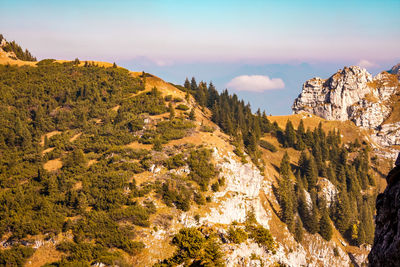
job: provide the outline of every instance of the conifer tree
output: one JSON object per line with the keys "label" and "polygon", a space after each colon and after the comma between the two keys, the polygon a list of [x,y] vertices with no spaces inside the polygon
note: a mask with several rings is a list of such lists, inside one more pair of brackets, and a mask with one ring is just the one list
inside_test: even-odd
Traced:
{"label": "conifer tree", "polygon": [[300,120],[300,122],[298,128],[296,132],[296,137],[297,141],[296,144],[296,149],[299,150],[304,150],[306,147],[306,145],[303,139],[305,135],[305,132],[303,120]]}
{"label": "conifer tree", "polygon": [[196,91],[197,89],[197,85],[196,81],[194,77],[192,77],[190,85],[190,89],[193,91]]}
{"label": "conifer tree", "polygon": [[341,189],[339,193],[338,200],[336,201],[335,214],[335,224],[337,229],[343,234],[344,234],[347,229],[348,229],[350,221],[350,207],[348,198],[347,193],[345,190]]}
{"label": "conifer tree", "polygon": [[305,132],[304,123],[302,119],[301,118],[299,125],[297,129],[297,137],[299,138],[303,138],[305,134]]}
{"label": "conifer tree", "polygon": [[319,213],[316,201],[316,193],[313,189],[313,192],[311,192],[312,204],[312,206],[309,218],[308,217],[307,223],[308,231],[312,234],[314,234],[318,232],[319,230]]}
{"label": "conifer tree", "polygon": [[308,184],[308,187],[309,191],[315,187],[318,177],[318,171],[317,166],[314,158],[311,154],[309,158],[307,161],[306,169],[305,172]]}
{"label": "conifer tree", "polygon": [[188,79],[187,76],[184,83],[184,87],[187,89],[191,89],[191,84]]}
{"label": "conifer tree", "polygon": [[367,201],[363,203],[361,213],[361,218],[360,222],[363,226],[363,230],[365,234],[365,242],[369,244],[372,244],[374,239],[374,230],[375,232],[374,222],[372,214],[370,207],[369,209],[368,201]]}
{"label": "conifer tree", "polygon": [[286,124],[285,133],[285,147],[294,147],[296,142],[296,133],[292,124],[290,120],[288,120]]}
{"label": "conifer tree", "polygon": [[330,241],[332,237],[333,231],[333,230],[330,218],[329,217],[328,211],[326,207],[326,202],[324,201],[322,201],[321,208],[321,218],[319,222],[319,232],[320,234],[325,240]]}
{"label": "conifer tree", "polygon": [[279,185],[279,201],[281,208],[281,217],[283,221],[287,224],[289,230],[293,233],[294,227],[294,193],[293,184],[290,178],[290,164],[289,157],[287,153],[285,153],[280,165],[280,173],[281,179]]}
{"label": "conifer tree", "polygon": [[300,172],[300,173],[303,177],[306,173],[306,167],[308,163],[306,162],[308,161],[307,156],[305,151],[302,151],[299,158],[298,163],[299,168]]}
{"label": "conifer tree", "polygon": [[170,102],[168,107],[169,111],[169,119],[172,120],[175,118],[175,110],[171,102]]}
{"label": "conifer tree", "polygon": [[302,242],[303,238],[303,225],[301,219],[300,220],[298,216],[296,219],[295,225],[294,236],[296,241],[298,242]]}
{"label": "conifer tree", "polygon": [[189,114],[189,119],[194,121],[196,119],[195,112],[194,108],[192,108]]}

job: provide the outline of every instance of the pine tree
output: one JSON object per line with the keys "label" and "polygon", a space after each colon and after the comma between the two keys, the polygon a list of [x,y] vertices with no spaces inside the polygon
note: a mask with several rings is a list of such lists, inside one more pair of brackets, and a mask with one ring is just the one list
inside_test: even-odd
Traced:
{"label": "pine tree", "polygon": [[194,77],[192,77],[190,85],[190,89],[193,91],[196,91],[198,87],[197,88],[197,84],[196,81]]}
{"label": "pine tree", "polygon": [[189,114],[189,119],[194,121],[196,118],[195,114],[195,110],[196,109],[192,108]]}
{"label": "pine tree", "polygon": [[296,149],[299,150],[304,150],[306,147],[306,145],[303,139],[305,135],[305,132],[303,120],[300,120],[300,122],[298,128],[296,132],[296,137],[297,141],[296,144]]}
{"label": "pine tree", "polygon": [[330,241],[332,237],[333,231],[333,230],[330,218],[329,217],[328,211],[326,207],[326,203],[324,200],[323,203],[321,205],[321,218],[319,224],[319,232],[320,234],[325,240]]}
{"label": "pine tree", "polygon": [[299,168],[300,172],[300,173],[303,177],[306,173],[306,167],[308,163],[306,162],[308,161],[307,156],[305,151],[302,151],[299,158],[298,163]]}
{"label": "pine tree", "polygon": [[290,120],[288,120],[286,124],[285,133],[285,147],[294,147],[296,142],[296,133]]}
{"label": "pine tree", "polygon": [[348,229],[350,221],[350,212],[351,214],[350,207],[348,197],[346,191],[342,189],[339,193],[338,200],[336,201],[335,214],[335,224],[337,229],[343,234],[344,234],[347,229]]}
{"label": "pine tree", "polygon": [[372,214],[370,207],[369,209],[368,201],[367,201],[363,203],[361,213],[361,218],[360,222],[363,226],[363,230],[365,235],[365,242],[369,244],[372,244],[374,239],[374,230],[375,232],[374,222]]}
{"label": "pine tree", "polygon": [[315,187],[318,177],[318,171],[317,166],[314,158],[311,154],[309,158],[307,161],[306,169],[305,172],[308,184],[308,187],[309,191]]}
{"label": "pine tree", "polygon": [[309,218],[307,222],[308,230],[311,234],[314,234],[318,232],[319,230],[319,214],[317,205],[316,200],[316,195],[315,191],[311,193],[312,202],[312,206]]}
{"label": "pine tree", "polygon": [[304,123],[302,119],[301,118],[299,125],[297,129],[297,137],[299,138],[303,138],[305,134],[305,132]]}
{"label": "pine tree", "polygon": [[184,83],[184,87],[187,89],[191,89],[191,85],[187,77],[186,78]]}
{"label": "pine tree", "polygon": [[296,241],[298,242],[302,242],[303,238],[303,225],[301,219],[300,220],[298,216],[296,219],[295,226],[294,234],[295,234],[294,236]]}
{"label": "pine tree", "polygon": [[332,168],[332,164],[330,163],[327,169],[327,176],[328,180],[330,180],[333,185],[336,185],[337,181],[336,178],[336,174],[333,167]]}
{"label": "pine tree", "polygon": [[170,102],[168,107],[169,111],[169,119],[172,120],[175,118],[175,110],[171,102]]}
{"label": "pine tree", "polygon": [[283,221],[287,224],[289,230],[293,233],[294,227],[294,199],[295,201],[294,193],[293,184],[290,178],[290,164],[289,157],[286,152],[282,160],[280,166],[280,173],[281,179],[279,183],[279,201],[281,208],[281,217]]}

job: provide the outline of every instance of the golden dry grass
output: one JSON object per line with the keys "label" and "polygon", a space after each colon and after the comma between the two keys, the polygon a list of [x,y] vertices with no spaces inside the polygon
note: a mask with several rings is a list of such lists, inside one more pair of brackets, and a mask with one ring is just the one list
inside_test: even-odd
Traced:
{"label": "golden dry grass", "polygon": [[136,141],[131,143],[127,145],[126,146],[126,147],[134,149],[142,149],[151,150],[153,146],[154,145],[148,144],[143,144]]}
{"label": "golden dry grass", "polygon": [[62,162],[60,158],[55,159],[51,160],[50,160],[45,163],[43,167],[44,167],[44,169],[50,172],[55,171],[61,168],[62,166]]}
{"label": "golden dry grass", "polygon": [[[185,97],[185,93],[181,91],[174,86],[164,81],[158,77],[154,76],[152,77],[146,77],[145,90],[150,90],[155,87],[161,92],[163,96],[172,95],[172,97],[178,97],[184,99]],[[132,75],[136,75],[136,73],[131,71]]]}
{"label": "golden dry grass", "polygon": [[98,162],[96,159],[92,159],[88,161],[88,167]]}
{"label": "golden dry grass", "polygon": [[137,185],[139,185],[143,183],[144,182],[152,180],[154,175],[153,174],[152,172],[148,171],[144,171],[144,172],[137,174],[136,173],[133,177],[135,180]]}
{"label": "golden dry grass", "polygon": [[19,59],[15,60],[9,57],[8,57],[7,53],[0,49],[0,64],[6,65],[7,64],[20,66],[27,65],[32,66],[36,66],[36,64],[37,62],[28,61],[24,61],[20,60]]}
{"label": "golden dry grass", "polygon": [[121,105],[118,105],[114,107],[110,110],[117,112],[119,110],[120,106]]}
{"label": "golden dry grass", "polygon": [[52,147],[49,147],[51,148],[48,148],[42,151],[42,155],[46,155],[45,154],[50,152],[56,148]]}
{"label": "golden dry grass", "polygon": [[[88,60],[87,62],[92,64],[97,65],[100,67],[104,67],[108,68],[113,66],[113,63],[98,61],[94,61]],[[73,62],[69,60],[55,60],[56,63],[60,63],[60,64],[69,62]],[[86,61],[81,60],[79,66],[84,66]]]}
{"label": "golden dry grass", "polygon": [[392,96],[391,101],[390,99],[392,110],[392,111],[390,115],[384,122],[384,124],[388,124],[393,123],[400,122],[400,89],[400,85],[398,88],[398,92],[399,94],[397,95]]}
{"label": "golden dry grass", "polygon": [[37,249],[33,255],[27,262],[25,266],[28,267],[39,267],[44,265],[47,263],[51,263],[60,260],[63,253],[60,252],[56,250],[56,248],[54,244],[47,244]]}
{"label": "golden dry grass", "polygon": [[82,135],[82,133],[78,133],[76,134],[68,140],[71,142],[73,142]]}

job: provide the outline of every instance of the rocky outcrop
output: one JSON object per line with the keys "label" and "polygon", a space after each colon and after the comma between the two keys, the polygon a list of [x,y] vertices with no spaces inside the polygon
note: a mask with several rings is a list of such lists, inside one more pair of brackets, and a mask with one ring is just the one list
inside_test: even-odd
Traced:
{"label": "rocky outcrop", "polygon": [[400,77],[400,63],[396,65],[391,68],[392,69],[388,71],[389,73],[399,75]]}
{"label": "rocky outcrop", "polygon": [[382,72],[374,77],[364,69],[357,66],[345,67],[344,69],[337,72],[328,79],[314,78],[304,82],[301,94],[296,98],[292,107],[294,113],[308,112],[329,120],[336,120],[343,121],[350,120],[360,127],[373,130],[372,139],[381,146],[391,146],[400,144],[400,126],[399,122],[384,123],[386,119],[391,116],[394,106],[400,104],[392,99],[395,95],[400,93],[400,83],[397,75],[400,65],[396,65],[390,72]]}
{"label": "rocky outcrop", "polygon": [[384,192],[378,195],[376,203],[377,214],[375,219],[376,225],[374,243],[368,257],[370,266],[400,266],[400,153],[396,162],[396,167],[388,174],[387,179],[388,185]]}
{"label": "rocky outcrop", "polygon": [[365,69],[355,66],[350,67],[346,67],[335,74],[326,80],[319,78],[314,78],[305,82],[303,86],[302,92],[295,101],[292,107],[294,113],[299,113],[303,111],[309,112],[330,120],[337,120],[344,121],[349,119],[349,114],[348,109],[353,105],[358,102],[371,92],[371,91],[367,84],[372,81],[372,76]]}

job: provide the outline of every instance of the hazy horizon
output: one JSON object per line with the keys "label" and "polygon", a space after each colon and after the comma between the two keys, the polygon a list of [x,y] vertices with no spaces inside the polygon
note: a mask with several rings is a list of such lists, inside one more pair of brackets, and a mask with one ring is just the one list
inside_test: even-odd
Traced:
{"label": "hazy horizon", "polygon": [[182,84],[185,78],[195,76],[198,80],[213,81],[219,90],[227,88],[252,104],[252,108],[261,108],[272,114],[288,114],[293,100],[300,92],[303,81],[316,76],[327,78],[343,66],[360,65],[374,74],[387,69],[400,62],[398,48],[400,44],[400,1],[336,1],[332,3],[317,1],[221,1],[206,1],[185,3],[181,1],[72,1],[65,2],[45,1],[0,1],[2,33],[9,40],[15,40],[39,59],[50,58],[110,61],[132,70],[144,70],[159,76],[167,81]]}

